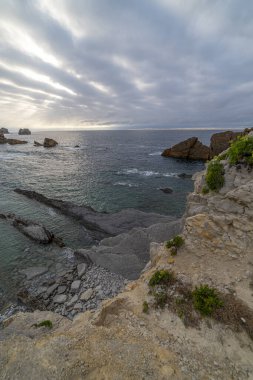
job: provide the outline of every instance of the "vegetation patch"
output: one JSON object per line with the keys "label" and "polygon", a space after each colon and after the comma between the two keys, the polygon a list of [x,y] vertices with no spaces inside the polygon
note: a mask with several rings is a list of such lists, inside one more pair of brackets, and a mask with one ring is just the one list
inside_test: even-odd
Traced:
{"label": "vegetation patch", "polygon": [[45,320],[43,321],[39,322],[41,323],[36,323],[32,325],[36,328],[42,327],[46,327],[50,329],[52,329],[53,325],[51,321],[49,320]]}
{"label": "vegetation patch", "polygon": [[146,313],[146,315],[149,311],[149,306],[147,301],[144,301],[143,304],[143,313]]}
{"label": "vegetation patch", "polygon": [[195,288],[195,289],[192,293],[193,298],[193,302],[195,309],[199,311],[201,315],[207,316],[211,315],[214,311],[214,310],[223,306],[223,302],[220,298],[217,292],[214,288],[212,288],[207,285],[200,285],[200,286]]}
{"label": "vegetation patch", "polygon": [[174,276],[173,272],[166,270],[159,270],[155,272],[150,279],[149,284],[150,287],[153,287],[157,285],[168,285],[174,281]]}
{"label": "vegetation patch", "polygon": [[206,182],[207,185],[210,190],[216,191],[220,190],[223,186],[225,182],[224,175],[224,170],[223,166],[219,161],[215,160],[214,160],[209,163],[209,164],[207,168],[207,173],[205,178]]}
{"label": "vegetation patch", "polygon": [[147,312],[152,308],[167,308],[181,318],[186,327],[199,327],[201,321],[205,318],[211,318],[216,321],[230,327],[234,331],[239,331],[243,330],[253,339],[253,311],[244,303],[231,294],[225,294],[220,292],[216,289],[207,285],[200,285],[193,290],[191,285],[180,280],[173,275],[172,280],[165,282],[158,280],[162,272],[169,272],[167,271],[157,271],[151,278],[150,293],[153,297],[153,301],[143,303],[143,311]]}
{"label": "vegetation patch", "polygon": [[170,240],[166,242],[166,248],[176,247],[177,248],[181,247],[184,243],[184,239],[180,235],[176,235],[173,239],[170,239]]}
{"label": "vegetation patch", "polygon": [[229,162],[231,165],[235,165],[241,161],[245,161],[244,162],[251,166],[253,165],[253,136],[243,136],[232,142],[230,147],[228,151],[228,156]]}
{"label": "vegetation patch", "polygon": [[208,186],[204,185],[201,192],[202,192],[203,195],[205,195],[209,193],[209,189]]}

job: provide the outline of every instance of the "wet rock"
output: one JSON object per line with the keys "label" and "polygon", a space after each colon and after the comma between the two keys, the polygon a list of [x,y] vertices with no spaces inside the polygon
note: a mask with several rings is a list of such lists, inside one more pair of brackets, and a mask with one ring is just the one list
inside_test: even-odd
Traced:
{"label": "wet rock", "polygon": [[28,143],[27,141],[15,139],[6,139],[6,142],[10,145],[26,144]]}
{"label": "wet rock", "polygon": [[23,128],[19,129],[19,130],[18,134],[21,135],[31,135],[31,131],[27,128],[25,128],[21,129]]}
{"label": "wet rock", "polygon": [[188,178],[192,178],[192,174],[182,173],[181,173],[177,175],[179,176],[177,177],[185,179]]}
{"label": "wet rock", "polygon": [[46,138],[44,140],[43,146],[47,148],[54,147],[59,144],[58,143],[58,141],[57,143],[54,139]]}
{"label": "wet rock", "polygon": [[40,147],[38,146],[42,146],[44,145],[36,141],[34,141],[34,146]]}
{"label": "wet rock", "polygon": [[49,269],[45,266],[39,266],[37,267],[31,267],[26,269],[20,270],[20,273],[24,274],[26,276],[27,280],[30,280],[47,272],[48,270]]}

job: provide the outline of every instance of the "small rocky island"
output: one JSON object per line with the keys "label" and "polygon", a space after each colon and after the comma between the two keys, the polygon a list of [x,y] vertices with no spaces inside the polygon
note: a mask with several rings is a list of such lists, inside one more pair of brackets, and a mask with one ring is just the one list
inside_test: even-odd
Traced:
{"label": "small rocky island", "polygon": [[18,134],[21,135],[31,135],[31,131],[27,128],[23,128],[19,129],[19,130]]}
{"label": "small rocky island", "polygon": [[7,128],[2,127],[1,129],[0,127],[0,133],[7,134],[9,134],[9,132]]}
{"label": "small rocky island", "polygon": [[250,131],[250,129],[245,129],[244,132],[240,132],[226,131],[218,133],[213,134],[211,138],[210,146],[209,147],[201,143],[197,137],[192,137],[175,145],[170,148],[164,150],[161,155],[165,157],[169,157],[186,159],[193,160],[201,160],[206,161],[211,159],[225,150],[230,147],[230,142],[234,141],[240,136],[247,135]]}

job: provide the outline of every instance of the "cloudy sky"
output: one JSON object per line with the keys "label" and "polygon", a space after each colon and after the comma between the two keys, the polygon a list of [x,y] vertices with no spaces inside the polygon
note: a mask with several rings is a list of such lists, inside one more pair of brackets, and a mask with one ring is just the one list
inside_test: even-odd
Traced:
{"label": "cloudy sky", "polygon": [[117,127],[121,128],[142,127],[173,128],[190,127],[232,128],[253,125],[253,0],[58,0],[0,0],[0,126],[14,128],[26,126],[34,128],[58,128]]}

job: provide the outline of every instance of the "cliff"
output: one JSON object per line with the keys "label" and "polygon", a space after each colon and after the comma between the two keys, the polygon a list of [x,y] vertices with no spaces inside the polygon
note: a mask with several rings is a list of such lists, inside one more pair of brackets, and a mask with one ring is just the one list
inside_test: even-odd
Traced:
{"label": "cliff", "polygon": [[[219,191],[204,192],[206,172],[195,174],[195,190],[188,198],[187,208],[184,219],[183,244],[175,253],[174,247],[166,248],[165,244],[151,243],[150,250],[150,260],[139,279],[128,284],[123,292],[113,299],[104,302],[96,312],[90,311],[80,314],[72,321],[51,312],[20,313],[6,321],[4,329],[0,331],[0,374],[2,379],[124,379],[253,379],[253,299],[252,295],[253,243],[253,173],[248,165],[229,165],[227,160],[219,161],[224,168],[225,184]],[[193,307],[193,289],[201,284],[207,284],[210,289],[216,289],[222,301],[212,315],[205,316]],[[51,320],[53,329],[33,326],[44,320]],[[169,273],[166,284],[161,282],[162,275]],[[159,284],[154,288],[154,278]]]}

